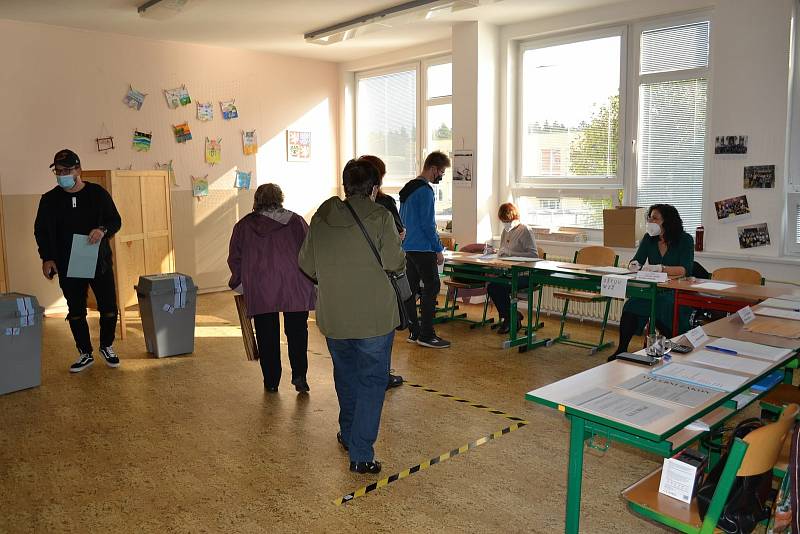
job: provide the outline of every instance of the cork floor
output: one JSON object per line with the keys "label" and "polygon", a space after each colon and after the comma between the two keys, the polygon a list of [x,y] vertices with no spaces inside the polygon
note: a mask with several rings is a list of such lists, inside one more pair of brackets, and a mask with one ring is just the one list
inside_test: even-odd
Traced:
{"label": "cork floor", "polygon": [[[507,427],[511,423],[497,415],[407,385],[387,392],[376,455],[385,468],[379,476],[349,473],[347,458],[335,440],[338,413],[330,358],[312,317],[310,325],[309,395],[297,395],[289,382],[288,362],[284,356],[284,376],[278,395],[263,392],[259,363],[246,361],[230,292],[199,296],[195,354],[158,360],[146,355],[139,321],[131,323],[127,339],[114,345],[123,360],[120,369],[109,369],[101,361],[75,376],[66,371],[76,356],[68,327],[60,318],[45,319],[41,387],[0,397],[0,532],[493,532],[563,532],[568,434],[567,421],[557,413],[523,400],[525,392],[601,363],[608,352],[590,357],[586,350],[560,345],[524,353],[499,349],[500,337],[488,328],[473,330],[458,322],[439,326],[437,332],[454,343],[450,350],[424,349],[396,337],[392,367],[410,381],[527,419],[531,424],[338,507],[333,501],[361,487]],[[657,458],[617,444],[603,455],[587,449],[583,485],[582,532],[649,532],[661,530],[627,511],[619,492],[660,465]],[[569,325],[578,337],[595,337],[596,327]],[[544,333],[553,335],[558,321],[551,317]],[[97,318],[89,320],[96,338]]]}

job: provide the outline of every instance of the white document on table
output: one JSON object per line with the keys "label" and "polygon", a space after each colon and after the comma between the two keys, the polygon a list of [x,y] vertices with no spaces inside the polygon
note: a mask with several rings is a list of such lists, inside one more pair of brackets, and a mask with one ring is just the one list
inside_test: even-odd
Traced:
{"label": "white document on table", "polygon": [[670,378],[697,385],[707,387],[729,392],[734,390],[752,378],[717,371],[676,362],[671,362],[658,369],[652,371],[652,374]]}
{"label": "white document on table", "polygon": [[672,413],[672,409],[635,398],[619,394],[604,388],[595,388],[565,401],[574,406],[633,425],[640,426],[648,425],[654,421]]}
{"label": "white document on table", "polygon": [[723,290],[728,289],[734,286],[736,284],[730,284],[715,282],[702,282],[704,283],[694,284],[689,287],[700,289],[713,290]]}
{"label": "white document on table", "polygon": [[659,493],[666,495],[686,503],[691,503],[692,495],[697,472],[697,467],[673,458],[665,458],[662,470],[659,488]]}
{"label": "white document on table", "polygon": [[587,272],[597,273],[612,274],[630,274],[635,272],[625,267],[605,266],[592,266],[585,268]]}
{"label": "white document on table", "polygon": [[628,276],[610,274],[602,276],[601,281],[601,296],[616,298],[625,298],[627,288]]}
{"label": "white document on table", "polygon": [[522,262],[535,262],[542,261],[544,258],[523,257],[519,256],[507,256],[503,257],[498,257],[498,259],[503,261]]}
{"label": "white document on table", "polygon": [[753,375],[758,375],[773,365],[773,363],[763,360],[755,359],[744,356],[734,355],[708,350],[700,350],[693,353],[687,357],[687,361],[689,361],[723,369],[727,369]]}
{"label": "white document on table", "polygon": [[752,311],[757,315],[767,316],[793,320],[800,320],[800,312],[789,310],[759,306]]}
{"label": "white document on table", "polygon": [[617,387],[643,395],[679,404],[693,408],[700,406],[713,397],[720,394],[719,391],[661,377],[648,374],[641,374],[620,384]]}
{"label": "white document on table", "polygon": [[93,279],[96,272],[100,242],[91,245],[88,240],[88,235],[77,234],[73,234],[73,237],[68,268],[66,275],[70,278],[78,278]]}
{"label": "white document on table", "polygon": [[788,294],[784,294],[777,297],[776,296],[777,299],[786,300],[797,302],[800,302],[800,295]]}
{"label": "white document on table", "polygon": [[486,260],[490,260],[497,259],[497,254],[483,254],[479,256],[478,255],[478,259]]}
{"label": "white document on table", "polygon": [[737,354],[744,355],[773,362],[779,361],[792,353],[793,349],[775,347],[751,342],[735,340],[727,338],[719,338],[708,344],[714,347],[734,352]]}
{"label": "white document on table", "polygon": [[769,307],[773,308],[784,309],[795,311],[800,311],[800,301],[796,301],[786,300],[775,298],[768,298],[760,303],[761,306]]}

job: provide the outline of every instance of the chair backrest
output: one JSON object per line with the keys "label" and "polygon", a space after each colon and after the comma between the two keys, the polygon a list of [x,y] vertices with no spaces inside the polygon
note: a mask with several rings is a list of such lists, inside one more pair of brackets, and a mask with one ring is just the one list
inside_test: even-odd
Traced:
{"label": "chair backrest", "polygon": [[581,249],[576,252],[574,258],[574,262],[578,264],[582,264],[594,266],[617,266],[618,258],[614,250],[608,247],[600,246],[589,246]]}
{"label": "chair backrest", "polygon": [[471,253],[483,253],[485,244],[479,243],[473,243],[464,246],[460,248],[460,252]]}
{"label": "chair backrest", "polygon": [[449,250],[454,250],[455,246],[455,239],[451,237],[440,237],[440,240],[443,246]]}
{"label": "chair backrest", "polygon": [[794,424],[800,409],[797,404],[788,404],[777,421],[752,431],[742,439],[749,445],[736,476],[750,476],[765,473],[773,468],[783,447],[784,442]]}
{"label": "chair backrest", "polygon": [[731,267],[715,269],[711,275],[711,279],[737,283],[743,283],[757,285],[763,285],[764,281],[761,273],[755,270],[747,268]]}
{"label": "chair backrest", "polygon": [[541,246],[537,246],[537,252],[538,258],[542,259],[546,259],[546,253]]}

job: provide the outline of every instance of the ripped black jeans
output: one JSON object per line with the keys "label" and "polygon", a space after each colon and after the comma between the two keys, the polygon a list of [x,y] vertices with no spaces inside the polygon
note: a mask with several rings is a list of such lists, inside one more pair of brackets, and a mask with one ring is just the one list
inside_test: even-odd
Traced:
{"label": "ripped black jeans", "polygon": [[59,283],[68,305],[68,314],[67,319],[78,349],[81,353],[92,353],[92,346],[87,319],[87,300],[88,288],[91,287],[96,299],[100,318],[100,348],[109,347],[114,343],[118,312],[113,269],[109,267],[102,273],[98,273],[94,279],[70,278],[59,276]]}

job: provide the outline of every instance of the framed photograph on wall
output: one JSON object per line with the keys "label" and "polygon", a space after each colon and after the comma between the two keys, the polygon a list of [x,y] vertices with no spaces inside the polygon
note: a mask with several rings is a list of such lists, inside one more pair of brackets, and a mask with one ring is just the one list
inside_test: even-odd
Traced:
{"label": "framed photograph on wall", "polygon": [[762,188],[775,188],[775,165],[760,165],[758,166],[744,166],[744,172],[743,185],[745,189]]}
{"label": "framed photograph on wall", "polygon": [[767,246],[771,244],[769,232],[767,223],[762,223],[760,224],[737,227],[737,231],[740,248],[744,249],[765,246]]}

